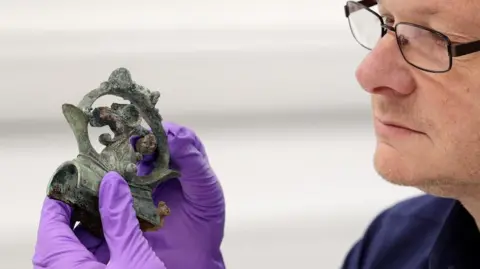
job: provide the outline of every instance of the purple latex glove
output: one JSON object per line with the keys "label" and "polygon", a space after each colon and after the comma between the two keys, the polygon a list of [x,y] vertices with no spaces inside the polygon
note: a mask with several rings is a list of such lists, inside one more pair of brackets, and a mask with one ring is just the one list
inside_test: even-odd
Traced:
{"label": "purple latex glove", "polygon": [[[80,226],[72,230],[70,226],[71,208],[63,203],[49,199],[45,200],[39,227],[37,243],[33,260],[34,268],[119,269],[133,269],[137,268],[148,269],[225,269],[220,245],[223,238],[225,215],[225,204],[222,189],[208,161],[203,145],[190,129],[170,123],[162,124],[168,136],[172,168],[181,171],[181,178],[170,180],[160,185],[153,194],[154,202],[165,201],[171,210],[171,214],[167,217],[163,228],[154,232],[141,233],[132,205],[132,199],[128,187],[119,175],[113,172],[108,173],[102,181],[99,194],[100,210],[105,231],[105,238],[97,238],[87,232]],[[153,158],[144,158],[143,162],[138,164],[138,175],[146,175],[152,171]]]}

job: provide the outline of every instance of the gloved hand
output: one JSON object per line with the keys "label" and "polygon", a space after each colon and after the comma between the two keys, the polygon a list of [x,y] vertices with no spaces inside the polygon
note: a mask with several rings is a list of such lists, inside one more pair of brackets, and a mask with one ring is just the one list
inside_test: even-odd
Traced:
{"label": "gloved hand", "polygon": [[[222,189],[209,164],[203,145],[192,131],[184,127],[169,123],[163,123],[168,137],[171,156],[172,168],[181,171],[181,178],[170,180],[162,184],[154,191],[153,198],[155,202],[165,201],[171,210],[171,214],[167,217],[163,228],[154,232],[141,232],[132,207],[132,199],[127,185],[117,173],[111,172],[104,177],[100,186],[99,201],[105,233],[104,238],[97,238],[90,234],[80,226],[72,230],[70,226],[71,208],[63,203],[49,199],[45,200],[39,227],[37,243],[33,262],[36,269],[66,268],[87,269],[134,269],[138,268],[147,269],[153,268],[160,269],[225,269],[220,247],[223,237],[225,214],[225,204]],[[146,175],[152,171],[153,158],[145,158],[143,162],[138,164],[138,175]]]}

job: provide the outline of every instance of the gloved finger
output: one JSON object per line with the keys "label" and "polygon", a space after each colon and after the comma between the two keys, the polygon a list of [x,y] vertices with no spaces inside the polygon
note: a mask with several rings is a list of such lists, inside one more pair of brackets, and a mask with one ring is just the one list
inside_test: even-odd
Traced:
{"label": "gloved finger", "polygon": [[[215,174],[210,166],[206,151],[204,146],[193,131],[185,127],[169,122],[164,122],[161,123],[167,135],[171,160],[171,168],[179,170],[181,174],[180,180],[185,196],[190,203],[198,207],[206,207],[211,208],[215,206],[223,207],[224,203],[223,192]],[[153,164],[155,154],[147,157],[137,165],[138,169],[138,175],[142,176],[151,173],[154,167]],[[130,139],[133,146],[140,137],[136,136]]]}
{"label": "gloved finger", "polygon": [[46,197],[43,204],[41,215],[40,223],[48,222],[49,223],[61,223],[66,225],[70,228],[71,221],[72,208],[68,205],[60,201],[56,200]]}
{"label": "gloved finger", "polygon": [[45,198],[43,206],[37,235],[37,239],[33,261],[34,265],[40,267],[55,268],[61,264],[64,265],[68,263],[75,264],[82,262],[96,262],[95,258],[82,244],[75,235],[71,227],[70,222],[72,209],[65,203],[48,198]]}
{"label": "gloved finger", "polygon": [[181,175],[179,179],[181,183],[184,194],[187,200],[193,205],[204,208],[211,208],[217,206],[222,206],[224,202],[223,192],[215,174],[209,163],[209,161],[202,143],[193,131],[185,127],[171,123],[164,123],[164,128],[166,129],[169,143],[169,147],[172,165],[172,168],[179,170]]}
{"label": "gloved finger", "polygon": [[99,197],[99,207],[105,238],[110,251],[110,261],[120,264],[133,264],[138,268],[145,268],[141,265],[153,259],[158,259],[151,249],[140,228],[133,205],[133,199],[129,187],[124,179],[117,172],[109,172],[104,177],[100,184]]}

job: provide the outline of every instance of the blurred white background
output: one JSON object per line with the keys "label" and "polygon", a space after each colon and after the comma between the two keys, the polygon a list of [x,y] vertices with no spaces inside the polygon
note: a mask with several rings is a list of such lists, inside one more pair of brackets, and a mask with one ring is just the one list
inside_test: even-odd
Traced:
{"label": "blurred white background", "polygon": [[[252,0],[186,0],[164,1],[91,0],[75,1],[45,0],[2,0],[0,4],[0,65],[2,101],[0,108],[0,165],[3,179],[0,194],[3,215],[0,230],[0,259],[4,268],[30,268],[39,214],[49,177],[61,162],[75,157],[77,150],[73,136],[61,113],[61,105],[66,102],[76,104],[85,93],[99,85],[117,67],[127,67],[137,82],[162,93],[158,106],[165,119],[192,127],[204,141],[213,165],[223,184],[227,201],[227,226],[223,249],[228,268],[277,268],[339,268],[346,253],[378,212],[401,199],[419,193],[414,190],[389,185],[378,177],[371,166],[374,140],[370,125],[369,98],[357,85],[353,73],[366,52],[351,38],[341,1],[298,0],[294,1]],[[110,98],[101,101],[110,104]]]}

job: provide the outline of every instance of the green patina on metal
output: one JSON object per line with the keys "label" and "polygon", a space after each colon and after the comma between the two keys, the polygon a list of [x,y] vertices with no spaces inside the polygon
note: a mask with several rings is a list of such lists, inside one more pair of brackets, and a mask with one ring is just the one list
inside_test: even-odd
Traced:
{"label": "green patina on metal", "polygon": [[[162,118],[155,106],[160,96],[160,92],[154,92],[134,82],[128,70],[124,68],[118,68],[112,72],[108,80],[104,82],[97,88],[86,94],[77,106],[65,103],[62,107],[63,113],[76,139],[79,152],[77,157],[60,165],[53,175],[48,185],[47,192],[48,197],[65,202],[73,207],[72,221],[79,222],[93,234],[99,236],[103,233],[98,206],[98,195],[100,183],[104,175],[110,171],[115,171],[124,177],[130,187],[138,220],[143,231],[155,230],[161,228],[165,216],[169,215],[169,208],[162,202],[155,206],[152,196],[152,192],[157,185],[169,179],[179,177],[179,172],[169,169],[170,159],[166,134],[162,126]],[[137,176],[136,163],[141,160],[144,154],[151,154],[156,152],[155,169],[148,176]],[[93,147],[89,138],[88,125],[95,127],[108,126],[114,135],[107,133],[100,135],[99,140],[105,147],[99,154]],[[92,107],[96,99],[106,95],[113,95],[128,100],[131,104],[122,104],[114,103],[109,107]],[[130,142],[131,136],[141,136],[134,149]],[[142,119],[150,126],[151,131],[141,126]]]}

